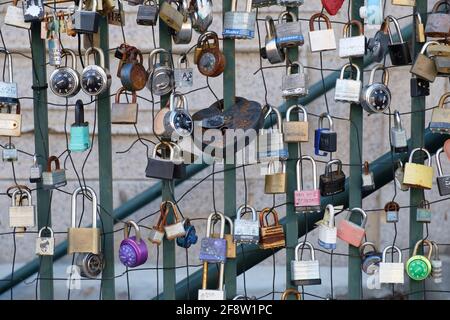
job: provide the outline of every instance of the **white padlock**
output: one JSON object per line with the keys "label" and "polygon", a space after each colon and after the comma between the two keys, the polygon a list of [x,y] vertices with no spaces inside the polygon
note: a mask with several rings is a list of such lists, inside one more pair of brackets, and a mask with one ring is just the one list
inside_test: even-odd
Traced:
{"label": "white padlock", "polygon": [[[360,78],[360,70],[358,66],[354,64],[346,64],[341,68],[340,78],[336,80],[335,93],[335,102],[348,102],[350,103],[355,102],[359,102],[362,85]],[[347,68],[351,68],[353,67],[356,71],[356,80],[350,79],[344,79],[344,73]]]}

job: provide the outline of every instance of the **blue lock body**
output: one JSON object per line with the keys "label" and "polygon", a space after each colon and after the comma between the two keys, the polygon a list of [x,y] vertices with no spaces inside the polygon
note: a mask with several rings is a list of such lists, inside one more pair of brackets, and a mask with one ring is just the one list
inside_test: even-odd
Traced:
{"label": "blue lock body", "polygon": [[176,242],[178,246],[184,248],[188,248],[192,245],[196,244],[198,240],[198,236],[196,234],[196,230],[194,226],[190,224],[190,220],[186,219],[184,226],[186,232],[185,236],[180,237],[176,238]]}
{"label": "blue lock body", "polygon": [[83,104],[81,100],[77,100],[75,107],[75,123],[72,124],[70,131],[70,137],[69,150],[73,152],[82,152],[90,148],[89,123],[84,121],[84,109]]}

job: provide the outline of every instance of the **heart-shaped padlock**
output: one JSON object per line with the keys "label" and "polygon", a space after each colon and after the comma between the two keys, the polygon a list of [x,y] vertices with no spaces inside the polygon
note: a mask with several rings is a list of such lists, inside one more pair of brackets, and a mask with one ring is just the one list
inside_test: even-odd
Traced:
{"label": "heart-shaped padlock", "polygon": [[336,15],[342,6],[345,0],[322,0],[322,4],[325,9],[329,14],[333,16]]}

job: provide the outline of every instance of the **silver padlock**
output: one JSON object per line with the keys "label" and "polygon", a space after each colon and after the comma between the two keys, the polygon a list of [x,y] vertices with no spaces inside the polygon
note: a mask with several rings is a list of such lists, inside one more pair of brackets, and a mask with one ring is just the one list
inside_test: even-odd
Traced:
{"label": "silver padlock", "polygon": [[2,160],[4,161],[13,162],[18,160],[18,153],[16,147],[11,143],[7,143],[3,149],[2,150]]}
{"label": "silver padlock", "polygon": [[323,219],[318,222],[319,235],[318,238],[318,244],[322,247],[328,250],[335,250],[337,243],[337,229],[335,225],[335,210],[333,204],[328,204],[325,209]]}
{"label": "silver padlock", "polygon": [[[280,48],[285,48],[301,46],[304,44],[304,37],[302,33],[301,25],[297,18],[293,13],[286,11],[281,12],[278,18],[278,22],[276,25],[276,39],[277,43]],[[288,19],[289,16],[290,22]]]}
{"label": "silver padlock", "polygon": [[[366,49],[366,39],[363,32],[363,26],[361,22],[357,20],[352,20],[344,25],[343,32],[343,37],[339,41],[339,56],[342,58],[357,57],[361,57],[365,55]],[[355,36],[351,36],[351,26],[353,25],[357,26],[359,31],[359,35]]]}
{"label": "silver padlock", "polygon": [[[401,251],[398,247],[394,246],[388,246],[383,250],[382,255],[382,260],[379,264],[379,283],[393,284],[397,283],[402,284],[404,283],[404,265],[402,261],[402,255]],[[397,262],[387,262],[386,256],[389,249],[398,253],[398,258]]]}
{"label": "silver padlock", "polygon": [[266,16],[265,23],[266,32],[265,43],[265,47],[261,49],[260,53],[262,58],[266,59],[272,64],[274,64],[285,61],[285,55],[284,50],[280,48],[277,42],[277,37],[275,24],[273,18],[270,16]]}
{"label": "silver padlock", "polygon": [[[291,281],[294,285],[298,286],[309,285],[321,285],[320,270],[319,261],[315,259],[315,251],[313,246],[309,241],[305,241],[298,244],[295,249],[295,260],[291,261]],[[301,260],[299,252],[305,246],[310,249],[311,260]]]}
{"label": "silver padlock", "polygon": [[[285,98],[298,97],[305,96],[309,93],[308,86],[307,75],[305,74],[303,65],[298,61],[291,63],[287,68],[287,73],[283,76],[282,81],[282,96]],[[297,66],[298,70],[298,73],[292,73],[292,66]]]}
{"label": "silver padlock", "polygon": [[[174,80],[172,60],[168,51],[159,47],[158,49],[155,49],[150,53],[148,61],[149,65],[147,87],[151,92],[155,95],[161,96],[169,93],[173,89],[174,85]],[[158,62],[157,58],[164,54],[164,58],[159,62]]]}
{"label": "silver padlock", "polygon": [[13,74],[12,57],[9,51],[4,48],[0,48],[0,52],[4,53],[7,57],[8,61],[8,68],[9,82],[0,81],[0,106],[16,106],[19,104],[18,95],[17,84],[13,80]]}
{"label": "silver padlock", "polygon": [[395,109],[394,114],[394,125],[391,129],[390,133],[391,137],[391,145],[394,150],[394,152],[400,153],[407,152],[408,150],[406,131],[403,127],[399,111]]}
{"label": "silver padlock", "polygon": [[[348,102],[350,103],[355,102],[359,102],[362,85],[360,78],[360,71],[359,67],[355,64],[346,64],[341,68],[340,78],[336,80],[335,93],[335,101],[340,102]],[[356,71],[356,80],[350,79],[344,79],[344,73],[347,68],[351,68],[353,67]]]}
{"label": "silver padlock", "polygon": [[207,31],[213,20],[213,7],[212,0],[193,0],[194,6],[194,11],[191,16],[193,24],[193,29],[197,32],[201,34],[205,33]]}
{"label": "silver padlock", "polygon": [[97,33],[99,25],[100,15],[97,11],[97,0],[92,0],[91,4],[91,11],[83,10],[83,2],[79,3],[78,11],[77,9],[73,16],[73,28],[77,33],[84,34],[90,34]]}
{"label": "silver padlock", "polygon": [[183,237],[186,233],[184,226],[184,220],[181,220],[176,206],[175,204],[169,201],[166,201],[164,205],[165,207],[170,206],[172,209],[173,214],[174,218],[174,223],[170,224],[165,223],[164,228],[167,240],[173,240],[179,237]]}
{"label": "silver padlock", "polygon": [[362,174],[362,187],[361,185],[362,191],[370,191],[375,189],[375,184],[373,172],[372,173],[369,169],[369,165],[368,161],[365,161],[363,167],[364,170]]}
{"label": "silver padlock", "polygon": [[[236,218],[234,222],[234,238],[237,243],[252,243],[257,244],[259,241],[259,222],[257,219],[257,215],[256,211],[252,206],[246,205],[241,205],[237,210],[236,214]],[[249,209],[252,215],[252,220],[245,220],[241,219],[241,214],[245,209]]]}
{"label": "silver padlock", "polygon": [[[10,228],[23,227],[35,227],[35,207],[32,202],[32,198],[31,193],[27,190],[20,189],[16,189],[12,194],[11,206],[9,208],[9,224]],[[27,204],[23,205],[24,198],[28,199],[27,200]]]}
{"label": "silver padlock", "polygon": [[29,22],[25,22],[25,18],[23,10],[23,8],[17,6],[18,2],[18,0],[13,0],[13,1],[12,5],[9,5],[6,12],[5,16],[4,21],[5,24],[11,26],[26,29],[30,29],[31,27],[31,23]]}
{"label": "silver padlock", "polygon": [[62,62],[62,58],[61,45],[59,37],[59,21],[54,12],[53,16],[53,20],[51,24],[50,34],[50,38],[47,40],[48,50],[49,61],[49,65],[54,66],[60,66]]}
{"label": "silver padlock", "polygon": [[[43,189],[48,190],[58,188],[66,185],[67,183],[65,169],[61,169],[59,159],[55,156],[50,156],[47,162],[47,169],[43,172],[42,177]],[[55,165],[55,169],[53,171],[51,166],[54,161]]]}
{"label": "silver padlock", "polygon": [[240,39],[250,39],[254,38],[254,33],[256,21],[256,12],[252,12],[252,5],[251,0],[246,0],[246,11],[238,11],[237,6],[237,0],[232,0],[231,10],[224,13],[223,32],[223,38]]}
{"label": "silver padlock", "polygon": [[37,158],[35,154],[33,157],[33,165],[30,169],[30,177],[29,179],[31,183],[36,183],[41,181],[42,179],[42,167],[41,165],[37,163]]}
{"label": "silver padlock", "polygon": [[184,54],[179,58],[177,68],[174,69],[174,73],[175,87],[178,88],[183,88],[192,87],[193,85],[193,68],[190,68],[187,56]]}
{"label": "silver padlock", "polygon": [[[312,15],[309,21],[309,30],[310,28],[309,34],[310,46],[311,52],[316,52],[334,50],[336,49],[336,42],[334,33],[330,19],[325,14],[321,13],[317,13]],[[326,21],[327,29],[317,30],[314,29],[314,21],[321,18]]]}
{"label": "silver padlock", "polygon": [[403,183],[404,175],[404,166],[400,159],[399,161],[398,159],[397,168],[395,172],[395,181],[398,188],[402,191],[408,191],[409,189],[409,187]]}
{"label": "silver padlock", "polygon": [[433,282],[437,284],[442,283],[443,279],[442,261],[440,260],[439,253],[439,248],[438,244],[434,241],[432,241],[433,249],[433,253],[434,251],[433,257],[431,261],[432,270],[431,273],[431,277],[433,281]]}
{"label": "silver padlock", "polygon": [[191,17],[188,13],[188,5],[186,0],[183,0],[181,4],[181,8],[179,10],[182,12],[183,16],[183,22],[180,30],[179,31],[175,31],[172,37],[173,40],[175,44],[188,44],[191,42],[192,36],[192,22]]}
{"label": "silver padlock", "polygon": [[[49,227],[45,227],[41,228],[38,233],[38,236],[36,240],[36,249],[35,251],[37,255],[47,256],[48,255],[50,256],[54,254],[55,241],[54,236],[53,230]],[[47,229],[50,235],[45,237],[43,235],[43,231]]]}
{"label": "silver padlock", "polygon": [[258,137],[258,158],[261,162],[273,160],[286,160],[288,157],[288,151],[286,143],[284,141],[282,121],[281,113],[274,107],[270,106],[267,114],[265,118],[269,117],[272,113],[275,113],[277,121],[277,130],[272,127],[269,129],[260,129]]}

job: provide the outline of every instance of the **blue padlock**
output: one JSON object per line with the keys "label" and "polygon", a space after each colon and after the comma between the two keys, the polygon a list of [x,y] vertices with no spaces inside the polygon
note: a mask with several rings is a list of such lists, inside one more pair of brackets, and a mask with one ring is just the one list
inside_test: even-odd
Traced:
{"label": "blue padlock", "polygon": [[327,152],[322,151],[319,149],[320,139],[321,131],[325,129],[322,128],[320,128],[315,130],[314,147],[314,149],[315,155],[322,156],[326,156],[327,154]]}
{"label": "blue padlock", "polygon": [[75,123],[72,124],[70,131],[70,137],[69,150],[73,152],[82,152],[90,148],[89,125],[89,123],[84,121],[84,108],[82,100],[77,100],[75,106]]}
{"label": "blue padlock", "polygon": [[186,248],[186,249],[190,247],[191,245],[196,244],[198,240],[198,236],[196,234],[196,230],[194,226],[190,224],[190,223],[189,219],[186,219],[184,225],[185,230],[186,232],[185,236],[180,237],[176,238],[176,242],[179,247]]}

